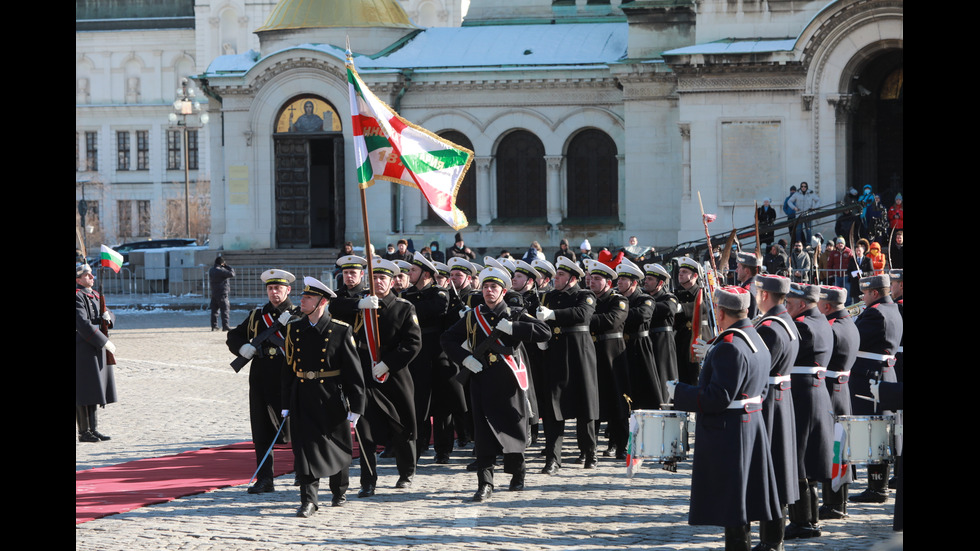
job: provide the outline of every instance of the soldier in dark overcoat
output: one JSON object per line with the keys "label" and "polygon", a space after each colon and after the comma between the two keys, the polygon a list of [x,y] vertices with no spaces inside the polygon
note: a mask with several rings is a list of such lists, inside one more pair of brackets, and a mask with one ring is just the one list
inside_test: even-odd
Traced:
{"label": "soldier in dark overcoat", "polygon": [[666,382],[661,380],[654,352],[654,346],[649,334],[650,321],[654,311],[654,300],[641,290],[641,282],[644,278],[643,271],[630,261],[625,260],[617,266],[617,289],[628,301],[628,311],[624,326],[624,340],[626,344],[627,360],[627,392],[632,409],[660,410],[662,404],[667,402],[665,388]]}
{"label": "soldier in dark overcoat", "polygon": [[[628,310],[628,301],[613,287],[617,275],[615,269],[601,262],[586,259],[583,263],[588,271],[589,288],[596,296],[596,308],[589,324],[596,351],[599,398],[599,419],[607,422],[609,443],[607,455],[614,455],[620,459],[625,459],[628,431],[629,407],[625,397],[628,389],[626,346],[623,333]],[[586,465],[596,464],[596,456],[582,458]]]}
{"label": "soldier in dark overcoat", "polygon": [[679,304],[675,296],[667,290],[666,284],[670,276],[666,269],[660,264],[645,264],[644,269],[644,291],[653,299],[653,313],[650,320],[650,338],[653,344],[658,373],[662,382],[670,380],[678,380],[678,375],[676,345],[674,335],[674,317],[679,308]]}
{"label": "soldier in dark overcoat", "polygon": [[[270,269],[259,275],[266,287],[268,302],[262,306],[251,311],[244,321],[227,334],[226,344],[230,352],[246,359],[251,359],[249,370],[249,416],[257,467],[261,463],[261,468],[256,476],[256,482],[248,491],[252,494],[274,492],[274,462],[272,453],[263,462],[263,458],[279,432],[279,442],[287,442],[289,438],[288,424],[280,414],[283,407],[281,399],[281,374],[285,367],[285,359],[283,351],[285,333],[282,329],[293,316],[299,315],[299,309],[290,302],[291,283],[295,280],[294,274],[278,269]],[[260,343],[251,344],[254,339],[278,323],[281,327]],[[280,425],[287,423],[280,432]]]}
{"label": "soldier in dark overcoat", "polygon": [[93,290],[95,279],[90,266],[86,264],[76,264],[76,420],[80,442],[96,442],[109,440],[110,437],[98,431],[97,420],[97,408],[117,401],[114,379],[114,366],[106,362],[106,351],[113,352],[116,347],[99,328],[104,319],[111,326],[116,318],[108,309],[104,315],[100,313],[100,302],[99,293]]}
{"label": "soldier in dark overcoat", "polygon": [[721,332],[707,351],[697,386],[672,381],[667,385],[676,409],[697,413],[697,426],[693,459],[689,524],[724,526],[726,549],[749,549],[749,522],[774,520],[780,518],[780,507],[769,444],[761,411],[761,404],[767,392],[771,359],[767,348],[747,317],[750,293],[738,286],[720,288],[714,295],[716,317]]}
{"label": "soldier in dark overcoat", "polygon": [[[903,317],[898,306],[890,296],[891,279],[889,274],[861,278],[859,285],[866,307],[854,321],[860,335],[860,348],[853,366],[851,379],[852,411],[854,415],[881,415],[888,412],[877,403],[858,398],[858,396],[870,397],[869,381],[897,382],[894,366],[896,360],[895,353],[899,349],[903,336]],[[882,503],[887,499],[888,463],[868,466],[868,488],[859,495],[851,497],[850,501],[861,502]]]}
{"label": "soldier in dark overcoat", "polygon": [[[784,508],[799,499],[799,465],[797,455],[797,441],[793,395],[790,389],[791,381],[790,373],[798,354],[800,342],[798,329],[786,309],[784,302],[791,283],[787,277],[761,274],[756,276],[753,286],[759,310],[765,312],[754,326],[769,350],[772,363],[769,373],[768,391],[762,405],[762,411],[769,439],[777,483],[780,505]],[[784,523],[781,519],[760,523],[760,540],[771,549],[781,549],[784,537]]]}
{"label": "soldier in dark overcoat", "polygon": [[[359,499],[375,496],[378,477],[376,455],[378,443],[385,443],[393,448],[399,476],[395,488],[411,488],[416,468],[415,442],[417,437],[414,390],[414,384],[408,366],[419,352],[422,340],[420,327],[412,304],[396,296],[392,288],[393,279],[400,269],[394,262],[376,258],[372,264],[375,294],[364,298],[333,299],[330,311],[339,317],[355,311],[353,328],[366,384],[367,405],[360,431],[363,446],[360,455],[360,484]],[[364,317],[371,316],[370,310],[377,310],[378,323],[377,330],[378,348],[370,347]]]}
{"label": "soldier in dark overcoat", "polygon": [[296,516],[309,517],[318,509],[319,478],[328,477],[333,506],[342,506],[346,501],[346,491],[349,486],[349,467],[352,461],[351,423],[356,423],[365,410],[364,377],[350,325],[330,316],[326,305],[336,295],[321,282],[311,277],[306,277],[300,308],[303,316],[289,323],[286,328],[285,347],[286,367],[281,374],[283,417],[291,418],[291,433],[296,483],[300,486],[301,504]]}
{"label": "soldier in dark overcoat", "polygon": [[[853,365],[860,345],[860,336],[853,319],[846,308],[847,290],[841,287],[829,286],[821,286],[818,308],[827,319],[831,327],[833,335],[833,350],[826,374],[826,384],[835,416],[851,415],[851,400],[848,383]],[[846,475],[847,479],[836,492],[830,484],[825,483],[823,487],[823,502],[818,511],[818,519],[841,519],[847,517],[846,508],[848,484],[853,478],[853,468]]]}
{"label": "soldier in dark overcoat", "polygon": [[[709,339],[708,324],[707,301],[698,299],[705,288],[701,283],[701,266],[693,259],[686,257],[678,259],[677,281],[678,285],[674,292],[680,307],[674,318],[675,342],[679,381],[696,385],[700,364],[692,353],[691,346],[695,338]],[[700,306],[700,316],[695,316],[695,308]],[[699,325],[696,329],[692,324],[697,321]]]}
{"label": "soldier in dark overcoat", "polygon": [[593,292],[579,287],[579,281],[585,273],[575,262],[560,256],[556,266],[555,289],[542,298],[536,317],[548,324],[552,332],[545,355],[545,376],[548,398],[544,403],[539,403],[545,423],[546,444],[545,448],[546,464],[541,473],[554,475],[561,466],[561,452],[566,419],[576,419],[578,447],[588,455],[595,454],[596,440],[594,421],[599,417],[598,391],[595,350],[588,327],[595,308],[596,301]]}
{"label": "soldier in dark overcoat", "polygon": [[[524,456],[530,412],[527,394],[530,390],[529,375],[522,351],[524,342],[545,342],[550,336],[549,328],[522,308],[508,306],[503,299],[506,289],[512,285],[508,274],[497,268],[487,267],[480,274],[483,304],[469,311],[441,336],[441,343],[449,356],[471,374],[469,380],[477,457],[476,463],[478,489],[472,500],[485,501],[490,498],[494,487],[493,474],[495,458],[502,453],[504,458],[504,472],[512,475],[509,488],[514,491],[524,490],[526,468]],[[492,338],[489,348],[477,358],[476,354],[486,340]]]}
{"label": "soldier in dark overcoat", "polygon": [[800,499],[789,507],[789,522],[785,534],[785,539],[819,537],[817,483],[830,481],[833,465],[834,425],[835,421],[829,394],[825,384],[825,372],[832,356],[833,336],[829,323],[816,307],[820,291],[820,286],[792,283],[790,292],[787,297],[787,310],[794,320],[800,335],[800,347],[795,364],[791,372],[791,381],[797,432],[797,453],[800,464]]}

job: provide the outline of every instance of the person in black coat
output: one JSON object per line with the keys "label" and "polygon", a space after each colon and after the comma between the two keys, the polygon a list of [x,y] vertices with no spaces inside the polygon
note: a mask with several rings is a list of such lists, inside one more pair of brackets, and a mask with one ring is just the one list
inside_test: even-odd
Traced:
{"label": "person in black coat", "polygon": [[[469,386],[473,411],[478,489],[472,501],[486,501],[491,497],[494,486],[493,471],[496,457],[503,453],[505,473],[511,474],[510,491],[524,490],[526,470],[524,454],[529,420],[528,396],[530,381],[523,351],[523,342],[545,342],[550,336],[549,326],[535,318],[522,308],[507,305],[504,300],[505,290],[512,285],[507,272],[489,266],[480,273],[482,303],[470,310],[441,336],[440,341],[448,356],[469,374]],[[485,341],[492,336],[494,340],[479,358],[475,355]]]}
{"label": "person in black coat", "polygon": [[342,506],[346,501],[346,491],[349,486],[349,468],[352,458],[351,424],[355,425],[365,410],[365,391],[364,378],[350,325],[332,318],[327,309],[328,301],[337,296],[321,282],[307,276],[300,306],[303,317],[294,320],[286,326],[285,349],[286,367],[281,371],[282,416],[291,419],[291,434],[296,483],[300,486],[301,505],[296,514],[301,517],[311,517],[318,508],[319,478],[328,477],[332,496],[332,506]]}
{"label": "person in black coat", "polygon": [[657,365],[653,342],[650,338],[650,325],[655,308],[653,299],[642,291],[641,284],[644,274],[640,268],[628,260],[624,260],[617,267],[617,289],[628,301],[628,311],[624,326],[624,339],[626,344],[628,393],[633,409],[645,409],[656,410],[661,409],[661,404],[666,403],[666,382],[661,379]]}
{"label": "person in black coat", "polygon": [[771,228],[775,221],[776,215],[776,211],[771,206],[769,198],[764,198],[762,206],[758,208],[758,220],[760,231],[759,241],[762,245],[767,246],[773,243],[774,233]]}
{"label": "person in black coat", "polygon": [[219,255],[216,258],[213,266],[208,272],[211,295],[210,307],[211,311],[210,323],[212,332],[218,330],[219,317],[222,330],[228,331],[230,318],[230,302],[229,298],[231,285],[230,279],[235,277],[235,272],[233,268],[228,266],[223,257]]}
{"label": "person in black coat", "polygon": [[99,293],[93,290],[95,278],[89,264],[76,264],[76,375],[75,379],[76,395],[76,419],[80,442],[96,442],[109,440],[110,437],[98,431],[97,420],[97,408],[117,401],[114,380],[114,366],[107,363],[106,352],[114,352],[115,346],[100,329],[103,319],[112,325],[116,317],[108,309],[105,314],[100,314],[100,304]]}
{"label": "person in black coat", "polygon": [[[262,333],[278,324],[283,327],[294,316],[299,315],[299,311],[290,301],[291,284],[295,279],[294,274],[278,269],[269,269],[260,276],[266,287],[268,302],[261,307],[253,309],[242,323],[228,333],[226,343],[230,352],[251,361],[249,369],[249,417],[257,465],[263,464],[256,476],[256,483],[247,491],[254,493],[274,492],[274,463],[272,454],[262,463],[262,458],[272,444],[281,425],[285,422],[281,415],[282,405],[280,388],[282,371],[285,367],[284,346],[284,330],[276,331],[260,343],[251,342]],[[289,442],[288,423],[282,430],[279,442]]]}
{"label": "person in black coat", "polygon": [[[361,425],[360,484],[359,499],[375,496],[378,475],[376,451],[379,443],[386,443],[393,448],[399,477],[395,488],[411,488],[416,469],[415,441],[417,436],[414,385],[408,366],[421,349],[422,335],[413,305],[409,302],[396,296],[392,290],[393,277],[401,270],[394,262],[378,258],[372,265],[375,290],[375,295],[362,298],[334,299],[329,310],[339,317],[353,314],[353,328],[366,384],[367,404]],[[365,318],[371,315],[370,310],[377,310],[377,347],[370,344],[365,326]]]}
{"label": "person in black coat", "polygon": [[726,549],[747,549],[751,548],[749,523],[756,521],[772,521],[780,518],[780,506],[770,447],[760,406],[767,393],[771,359],[767,347],[748,319],[749,291],[735,286],[719,288],[714,295],[715,312],[721,332],[707,351],[697,386],[671,381],[667,388],[677,410],[697,413],[689,514],[690,525],[711,525],[724,527]]}

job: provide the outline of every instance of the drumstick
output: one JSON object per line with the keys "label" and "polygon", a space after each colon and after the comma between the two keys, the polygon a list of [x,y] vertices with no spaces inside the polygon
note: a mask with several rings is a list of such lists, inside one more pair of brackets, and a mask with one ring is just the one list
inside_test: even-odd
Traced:
{"label": "drumstick", "polygon": [[873,397],[869,397],[855,394],[851,396],[869,401],[875,402],[876,401]]}

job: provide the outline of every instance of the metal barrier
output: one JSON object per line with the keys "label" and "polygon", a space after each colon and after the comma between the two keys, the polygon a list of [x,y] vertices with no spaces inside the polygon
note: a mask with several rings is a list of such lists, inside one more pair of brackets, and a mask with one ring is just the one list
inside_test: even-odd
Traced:
{"label": "metal barrier", "polygon": [[[172,267],[154,272],[143,267],[123,267],[118,274],[105,268],[95,273],[102,280],[96,284],[96,289],[101,284],[103,293],[109,296],[131,298],[159,296],[180,297],[195,297],[210,298],[210,285],[208,277],[209,266]],[[230,298],[240,300],[266,300],[265,286],[260,278],[261,274],[269,268],[266,266],[233,266],[236,275],[231,280]],[[303,290],[302,278],[308,275],[321,280],[332,289],[337,289],[337,280],[334,274],[335,266],[297,266],[280,266],[280,268],[296,275],[297,280],[292,287],[292,295],[297,296]]]}

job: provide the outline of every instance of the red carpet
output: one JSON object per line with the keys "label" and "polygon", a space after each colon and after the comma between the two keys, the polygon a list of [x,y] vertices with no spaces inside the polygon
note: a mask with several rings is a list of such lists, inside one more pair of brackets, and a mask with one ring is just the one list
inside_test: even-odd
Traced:
{"label": "red carpet", "polygon": [[[110,515],[128,511],[150,504],[163,503],[185,496],[201,493],[223,487],[247,484],[256,468],[254,449],[250,441],[217,448],[208,448],[169,456],[133,461],[117,465],[76,472],[76,524]],[[275,477],[293,471],[293,454],[288,444],[274,449]]]}

